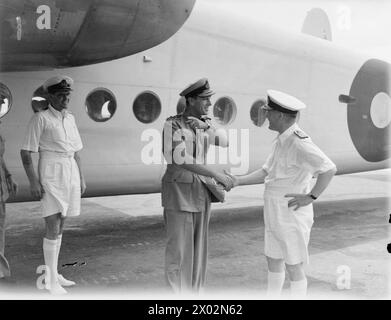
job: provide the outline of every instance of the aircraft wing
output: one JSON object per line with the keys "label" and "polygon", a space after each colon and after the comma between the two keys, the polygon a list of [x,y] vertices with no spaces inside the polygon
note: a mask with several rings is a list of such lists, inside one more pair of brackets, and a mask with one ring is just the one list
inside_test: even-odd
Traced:
{"label": "aircraft wing", "polygon": [[46,70],[57,68],[80,66],[102,62],[124,57],[153,47],[163,42],[177,32],[189,16],[196,0],[57,0],[51,1],[49,5],[43,5],[41,1],[21,0],[0,0],[0,7],[0,71],[15,71]]}

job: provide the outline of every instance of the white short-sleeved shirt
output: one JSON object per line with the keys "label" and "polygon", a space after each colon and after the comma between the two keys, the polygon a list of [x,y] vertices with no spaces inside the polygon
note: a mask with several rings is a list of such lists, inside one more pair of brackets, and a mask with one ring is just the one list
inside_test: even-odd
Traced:
{"label": "white short-sleeved shirt", "polygon": [[306,189],[312,177],[330,170],[336,167],[334,163],[329,159],[295,123],[284,132],[278,136],[275,142],[272,153],[271,153],[262,168],[269,174],[265,179],[265,185],[268,186],[286,187],[295,186],[299,189]]}
{"label": "white short-sleeved shirt", "polygon": [[67,110],[58,111],[50,106],[47,110],[35,113],[29,122],[28,126],[23,144],[21,149],[36,152],[40,152],[45,151],[65,153],[76,152],[82,149],[83,147],[79,132],[75,122],[74,116]]}

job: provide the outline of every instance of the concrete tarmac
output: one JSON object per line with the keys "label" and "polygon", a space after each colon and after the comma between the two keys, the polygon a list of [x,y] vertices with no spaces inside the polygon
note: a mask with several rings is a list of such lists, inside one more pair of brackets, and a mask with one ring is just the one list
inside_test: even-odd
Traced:
{"label": "concrete tarmac", "polygon": [[[60,298],[73,299],[176,299],[188,297],[173,295],[166,286],[164,279],[164,263],[165,233],[159,194],[82,199],[82,216],[67,221],[59,263],[61,272],[64,276],[77,282],[77,286],[68,289],[69,294]],[[389,237],[390,193],[390,169],[335,177],[328,189],[314,204],[315,219],[310,242],[310,264],[306,268],[309,284],[308,299],[390,299],[390,255],[387,251],[387,243],[391,242]],[[267,268],[263,250],[264,225],[262,219],[263,202],[262,197],[263,185],[239,187],[228,193],[226,204],[213,204],[210,231],[210,243],[207,284],[203,293],[191,299],[265,299]],[[0,299],[54,299],[47,291],[36,288],[41,276],[36,269],[43,264],[42,241],[44,230],[43,220],[40,215],[38,202],[7,204],[6,255],[10,263],[15,284],[0,289]],[[282,298],[289,299],[289,281],[286,280]]]}

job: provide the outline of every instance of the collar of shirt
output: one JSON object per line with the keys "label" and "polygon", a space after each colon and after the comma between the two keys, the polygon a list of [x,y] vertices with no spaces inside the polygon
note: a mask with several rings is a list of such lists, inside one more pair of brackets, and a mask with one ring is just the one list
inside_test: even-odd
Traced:
{"label": "collar of shirt", "polygon": [[277,138],[280,142],[281,144],[285,142],[288,137],[293,134],[294,131],[299,129],[299,126],[298,128],[297,123],[295,123],[287,129],[281,134],[279,134]]}
{"label": "collar of shirt", "polygon": [[69,113],[68,110],[64,109],[61,111],[59,111],[54,108],[49,104],[49,109],[53,114],[56,117],[60,119],[61,119],[65,118],[68,114]]}

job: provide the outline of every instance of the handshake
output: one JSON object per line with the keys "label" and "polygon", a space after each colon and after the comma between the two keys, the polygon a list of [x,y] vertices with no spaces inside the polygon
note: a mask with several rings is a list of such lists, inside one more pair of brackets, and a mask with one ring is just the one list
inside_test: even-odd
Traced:
{"label": "handshake", "polygon": [[214,177],[218,184],[221,184],[224,188],[225,191],[229,191],[233,188],[239,185],[239,181],[238,177],[231,174],[225,170],[224,169],[224,173],[216,173]]}

